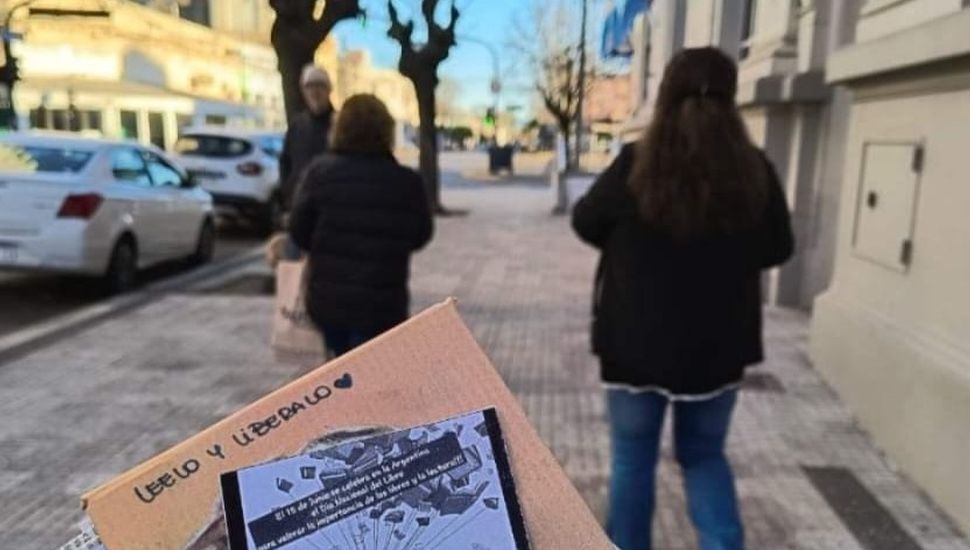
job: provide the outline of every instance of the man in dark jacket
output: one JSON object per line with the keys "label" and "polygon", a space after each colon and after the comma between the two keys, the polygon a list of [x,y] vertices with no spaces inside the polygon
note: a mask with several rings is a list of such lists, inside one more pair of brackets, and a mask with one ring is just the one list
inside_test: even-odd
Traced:
{"label": "man in dark jacket", "polygon": [[289,211],[292,207],[294,195],[302,173],[316,157],[327,150],[329,145],[331,123],[333,116],[333,108],[330,98],[332,91],[332,85],[328,72],[314,65],[308,65],[302,72],[300,83],[302,93],[307,109],[290,122],[286,135],[280,161],[281,198],[284,208]]}

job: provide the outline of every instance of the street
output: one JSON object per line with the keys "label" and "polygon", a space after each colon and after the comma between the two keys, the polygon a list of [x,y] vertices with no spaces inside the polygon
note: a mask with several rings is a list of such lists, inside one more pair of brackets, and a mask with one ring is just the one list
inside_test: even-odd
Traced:
{"label": "street", "polygon": [[[57,275],[0,271],[0,336],[104,300],[105,296],[92,279]],[[469,185],[466,176],[494,183],[500,182],[502,178],[491,178],[487,173],[487,154],[479,152],[455,152],[442,154],[443,187],[458,188]],[[220,223],[214,262],[219,262],[261,245],[265,241],[247,224],[229,221]],[[544,175],[551,158],[549,154],[517,155],[517,172],[534,184],[545,182]],[[142,272],[139,281],[141,286],[161,281],[186,272],[187,268],[182,262],[169,262]],[[403,163],[416,165],[417,159],[413,155],[402,158]]]}
{"label": "street", "polygon": [[[0,271],[0,336],[98,302],[107,298],[99,290],[95,280],[59,275],[10,272]],[[248,227],[236,224],[221,224],[214,260],[216,262],[229,258],[263,242]],[[171,262],[146,270],[140,274],[139,283],[145,285],[187,272],[187,265],[179,262]]]}

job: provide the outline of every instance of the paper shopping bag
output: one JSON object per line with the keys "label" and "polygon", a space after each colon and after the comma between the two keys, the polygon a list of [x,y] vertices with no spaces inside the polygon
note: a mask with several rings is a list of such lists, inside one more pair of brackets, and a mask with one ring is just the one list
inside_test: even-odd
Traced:
{"label": "paper shopping bag", "polygon": [[276,271],[276,299],[271,344],[275,350],[290,353],[324,356],[324,348],[322,335],[314,325],[307,314],[305,303],[306,285],[306,261],[279,261]]}

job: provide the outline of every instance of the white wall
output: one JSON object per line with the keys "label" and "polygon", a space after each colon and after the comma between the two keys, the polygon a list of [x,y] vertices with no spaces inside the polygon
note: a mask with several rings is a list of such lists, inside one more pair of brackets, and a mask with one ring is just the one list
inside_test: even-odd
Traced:
{"label": "white wall", "polygon": [[[965,528],[970,530],[970,476],[966,475],[966,461],[970,454],[970,261],[966,243],[970,222],[966,212],[970,194],[963,175],[970,172],[966,146],[970,122],[970,90],[965,90],[860,102],[853,106],[845,172],[836,272],[831,289],[816,301],[811,350],[816,366],[826,375],[883,449]],[[908,273],[895,272],[858,256],[852,245],[863,143],[868,140],[926,140],[926,163],[918,191],[913,263]]]}
{"label": "white wall", "polygon": [[[970,164],[967,148],[970,124],[970,8],[944,18],[937,17],[872,40],[863,39],[835,55],[829,66],[841,67],[839,81],[852,90],[846,147],[834,274],[830,288],[816,301],[812,330],[812,357],[817,368],[825,375],[882,449],[966,530],[970,530],[970,479],[965,470],[970,451],[970,312],[970,257],[965,240],[970,233],[970,187],[965,183]],[[881,143],[921,143],[925,151],[922,171],[907,163],[880,178],[884,204],[902,201],[903,208],[881,215],[892,224],[871,233],[859,220],[877,215],[878,207],[861,200],[860,185],[865,175],[864,146]],[[874,261],[862,244],[885,238],[890,248],[902,245],[903,236],[912,241],[912,259],[908,268],[894,261]],[[886,52],[906,49],[928,55],[922,62],[892,67]],[[911,13],[913,2],[897,2],[900,12],[880,14],[886,22]],[[932,47],[915,47],[936,44],[948,47],[942,60]],[[871,23],[859,22],[859,32]],[[872,74],[872,67],[881,67],[879,74]]]}

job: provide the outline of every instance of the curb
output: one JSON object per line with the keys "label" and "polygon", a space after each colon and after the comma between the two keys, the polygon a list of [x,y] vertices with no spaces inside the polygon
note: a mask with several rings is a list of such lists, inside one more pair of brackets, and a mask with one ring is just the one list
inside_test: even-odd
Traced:
{"label": "curb", "polygon": [[149,285],[137,291],[112,298],[56,317],[0,337],[0,366],[65,337],[78,333],[116,316],[129,312],[154,302],[169,293],[190,288],[216,278],[225,278],[237,271],[242,270],[263,257],[263,245],[257,245],[252,249],[218,262]]}

